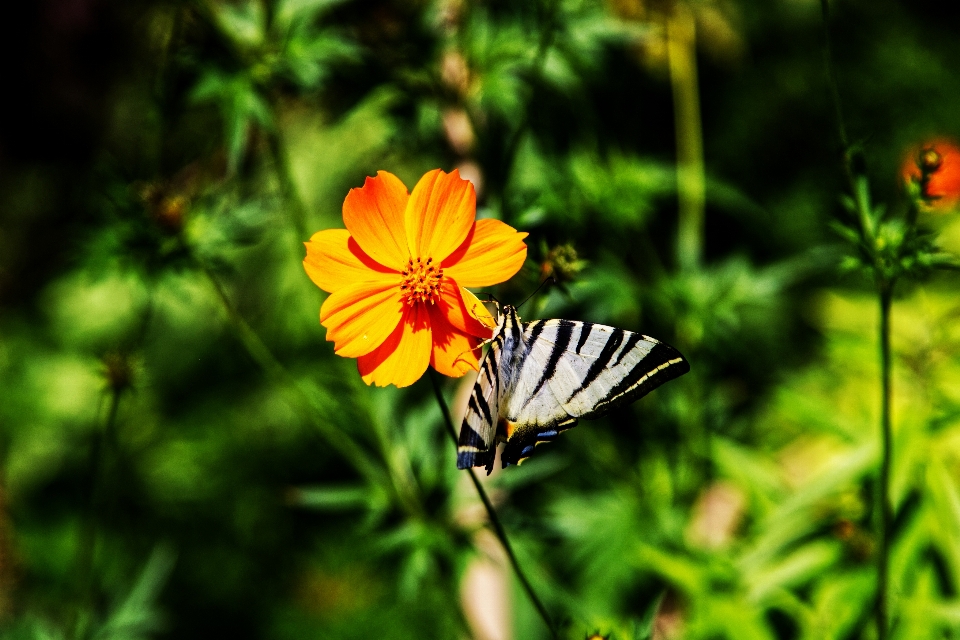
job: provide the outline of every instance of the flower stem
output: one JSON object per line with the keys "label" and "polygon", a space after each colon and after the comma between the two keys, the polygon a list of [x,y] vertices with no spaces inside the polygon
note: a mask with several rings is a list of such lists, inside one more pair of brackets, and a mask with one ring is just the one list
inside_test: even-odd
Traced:
{"label": "flower stem", "polygon": [[290,390],[302,404],[310,408],[314,424],[320,434],[333,449],[346,460],[365,478],[374,485],[390,486],[390,481],[359,445],[334,426],[334,421],[311,392],[304,388],[301,384],[274,355],[260,337],[237,311],[214,274],[201,265],[201,269],[211,283],[229,318],[239,340],[253,360],[269,375],[275,378]]}
{"label": "flower stem", "polygon": [[[467,470],[478,494],[487,512],[489,520],[509,559],[512,567],[522,586],[544,622],[553,638],[559,638],[558,634],[545,607],[537,595],[522,569],[513,550],[503,526],[490,499],[473,469]],[[435,372],[430,368],[429,373],[434,392],[444,420],[447,431],[456,446],[458,438],[446,402],[444,398]]]}
{"label": "flower stem", "polygon": [[91,458],[91,484],[89,497],[87,519],[82,529],[78,552],[77,567],[78,584],[80,589],[79,600],[70,628],[74,638],[82,637],[84,633],[81,627],[90,622],[82,614],[83,608],[93,609],[96,605],[93,570],[98,536],[98,524],[103,514],[103,492],[105,480],[107,457],[115,442],[116,422],[122,390],[114,387],[110,393],[108,411],[104,426],[96,429],[92,445]]}
{"label": "flower stem", "polygon": [[286,201],[290,210],[291,219],[299,240],[305,240],[308,236],[306,220],[307,216],[307,208],[299,192],[282,138],[277,131],[270,131],[267,136],[277,178]]}
{"label": "flower stem", "polygon": [[893,512],[890,497],[890,472],[892,457],[892,432],[890,408],[891,397],[890,314],[894,282],[883,281],[879,283],[880,319],[881,409],[881,423],[882,453],[878,494],[878,508],[880,513],[879,534],[879,550],[877,556],[877,572],[878,578],[875,614],[878,640],[885,640],[888,636],[888,577],[889,547],[893,516]]}
{"label": "flower stem", "polygon": [[886,266],[879,252],[877,233],[878,220],[872,215],[867,178],[855,167],[847,131],[844,121],[836,73],[831,53],[829,26],[829,0],[821,0],[824,60],[840,141],[843,147],[844,166],[860,227],[859,231],[862,244],[870,256],[879,299],[880,313],[881,421],[881,460],[875,510],[876,527],[878,540],[877,567],[877,591],[874,614],[878,640],[885,640],[889,637],[888,582],[890,539],[894,513],[890,497],[890,473],[892,462],[891,386],[890,313],[896,278],[886,274]]}
{"label": "flower stem", "polygon": [[675,130],[677,161],[678,218],[678,262],[685,271],[695,268],[700,264],[703,249],[705,185],[702,134],[695,42],[695,23],[692,11],[686,3],[678,2],[667,22],[668,64],[674,104]]}

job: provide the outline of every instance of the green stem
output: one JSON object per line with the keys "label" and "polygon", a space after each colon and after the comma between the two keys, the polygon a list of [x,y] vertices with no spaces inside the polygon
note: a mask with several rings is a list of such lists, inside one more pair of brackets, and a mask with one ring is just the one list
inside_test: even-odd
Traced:
{"label": "green stem", "polygon": [[[559,8],[559,0],[550,0],[542,13],[540,35],[537,50],[531,63],[529,74],[530,83],[542,76],[548,52],[556,35],[557,19],[557,12]],[[510,136],[505,147],[503,167],[504,184],[508,181],[512,170],[523,134],[530,122],[533,105],[533,91],[531,90],[523,108],[523,119]],[[506,197],[504,192],[501,205],[505,211],[507,207]]]}
{"label": "green stem", "polygon": [[[537,595],[522,569],[509,541],[505,530],[498,516],[494,507],[475,472],[472,468],[467,470],[477,492],[487,512],[489,520],[508,557],[512,567],[522,586],[550,632],[553,638],[559,638],[558,634],[545,607]],[[447,405],[442,393],[436,373],[431,369],[429,373],[434,392],[444,420],[447,431],[456,447],[458,439]]]}
{"label": "green stem", "polygon": [[705,187],[702,135],[695,42],[695,21],[691,9],[683,2],[678,2],[667,22],[668,59],[674,106],[677,162],[678,212],[678,262],[684,270],[694,269],[700,264],[703,250]]}
{"label": "green stem", "polygon": [[91,485],[89,497],[87,519],[82,531],[78,550],[77,571],[79,590],[79,601],[70,626],[73,638],[78,638],[84,635],[81,626],[90,621],[84,619],[82,612],[84,608],[92,611],[96,604],[93,571],[98,535],[98,524],[102,515],[103,491],[107,449],[112,448],[115,438],[118,409],[122,390],[115,388],[111,390],[107,417],[103,427],[96,429],[91,452]]}
{"label": "green stem", "polygon": [[867,179],[854,168],[848,135],[844,122],[836,75],[830,45],[828,0],[821,0],[824,58],[840,141],[843,146],[844,168],[860,225],[861,240],[870,256],[877,285],[880,308],[881,425],[881,460],[875,510],[876,527],[878,539],[877,568],[877,593],[874,614],[878,640],[886,640],[889,636],[889,608],[888,595],[890,539],[894,513],[890,497],[890,474],[892,462],[891,385],[890,315],[895,279],[885,274],[885,265],[878,249],[876,224],[872,215]]}
{"label": "green stem", "polygon": [[304,405],[311,409],[310,414],[315,426],[320,434],[331,447],[354,467],[359,473],[375,486],[392,486],[391,482],[360,446],[341,430],[334,427],[334,422],[312,393],[302,387],[301,383],[280,363],[260,337],[249,325],[236,310],[216,277],[207,269],[201,266],[222,304],[241,343],[252,358],[266,373],[281,382]]}
{"label": "green stem", "polygon": [[854,169],[851,154],[851,147],[844,119],[836,70],[833,60],[829,24],[830,17],[828,0],[821,0],[824,62],[838,134],[843,151],[843,168],[855,205],[861,227],[861,232],[869,249],[873,252],[875,229],[870,214],[870,204],[866,178],[858,175]]}
{"label": "green stem", "polygon": [[829,7],[828,0],[821,0],[822,23],[823,29],[823,46],[824,62],[827,72],[832,105],[834,109],[836,122],[841,143],[845,151],[850,147],[844,120],[835,69],[833,62],[831,42],[829,34]]}
{"label": "green stem", "polygon": [[292,222],[300,240],[304,240],[308,237],[307,222],[307,208],[301,197],[293,177],[292,170],[281,136],[277,131],[269,131],[267,135],[277,178],[280,183],[284,198],[290,208]]}
{"label": "green stem", "polygon": [[893,517],[893,511],[890,496],[890,473],[892,457],[892,430],[890,408],[891,396],[890,314],[894,282],[884,281],[879,284],[880,320],[881,411],[881,433],[882,445],[880,475],[878,491],[878,506],[880,515],[879,532],[879,550],[877,556],[877,571],[878,579],[875,615],[878,640],[885,640],[888,636],[888,572],[890,539]]}

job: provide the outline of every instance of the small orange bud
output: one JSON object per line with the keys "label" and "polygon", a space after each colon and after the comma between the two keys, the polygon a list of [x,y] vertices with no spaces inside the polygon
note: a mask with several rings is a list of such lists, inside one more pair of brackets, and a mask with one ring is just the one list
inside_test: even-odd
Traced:
{"label": "small orange bud", "polygon": [[927,208],[938,211],[947,211],[956,208],[960,200],[960,147],[952,141],[945,139],[934,139],[912,149],[906,156],[901,168],[901,176],[907,188],[915,188],[920,199]]}

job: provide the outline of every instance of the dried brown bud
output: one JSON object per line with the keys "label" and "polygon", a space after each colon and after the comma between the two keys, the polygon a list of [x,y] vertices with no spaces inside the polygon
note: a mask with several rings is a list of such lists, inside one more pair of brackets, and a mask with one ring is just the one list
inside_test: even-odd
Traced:
{"label": "dried brown bud", "polygon": [[573,245],[568,243],[554,247],[547,254],[541,266],[541,281],[552,276],[559,284],[575,280],[586,264],[584,260],[579,260],[577,252]]}
{"label": "dried brown bud", "polygon": [[104,372],[109,388],[116,393],[120,393],[128,389],[133,385],[134,375],[133,365],[128,354],[120,352],[109,352],[103,356],[102,360],[105,368]]}

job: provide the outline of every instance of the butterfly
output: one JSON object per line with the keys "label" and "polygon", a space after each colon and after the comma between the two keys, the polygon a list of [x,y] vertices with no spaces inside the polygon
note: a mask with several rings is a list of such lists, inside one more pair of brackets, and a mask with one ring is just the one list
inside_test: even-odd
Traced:
{"label": "butterfly", "polygon": [[488,474],[492,471],[498,442],[506,442],[501,458],[502,465],[518,464],[530,456],[537,444],[555,439],[559,433],[576,425],[579,419],[598,417],[616,406],[636,400],[664,383],[689,372],[689,363],[675,348],[647,336],[600,324],[559,319],[521,323],[515,307],[504,305],[469,401],[458,440],[458,469],[484,466]]}

